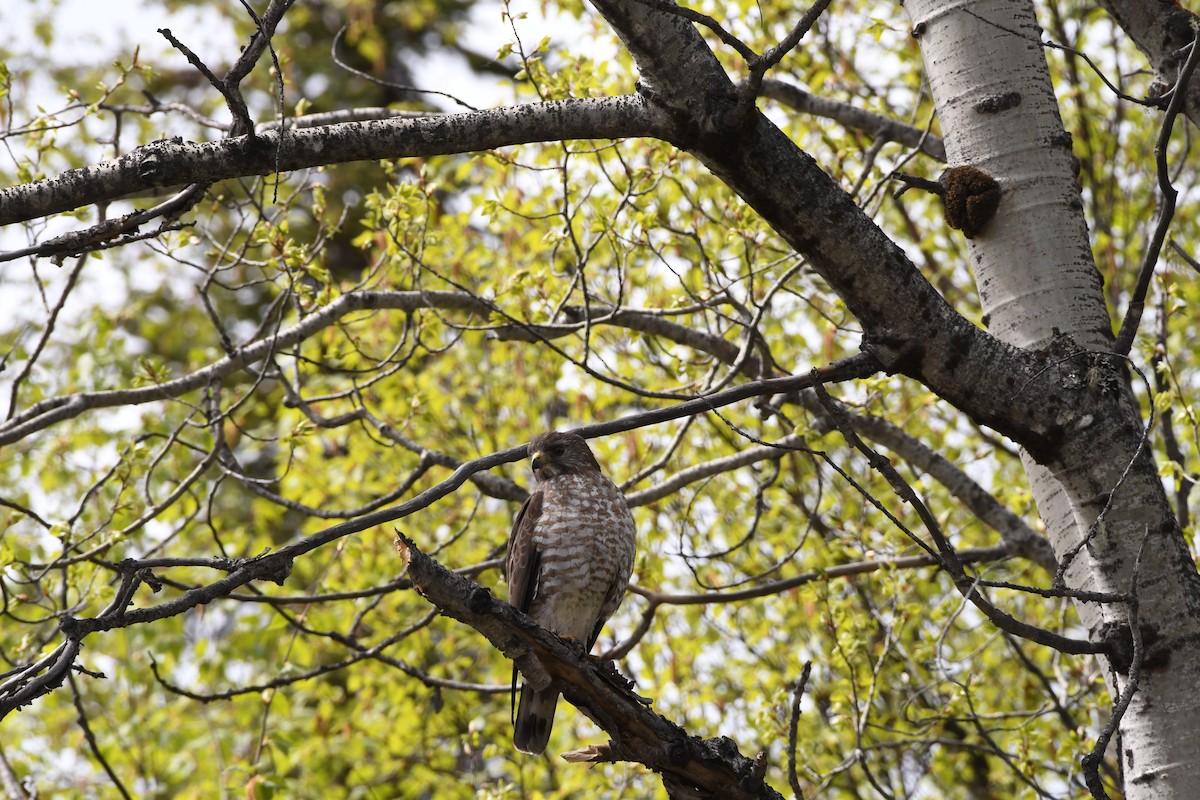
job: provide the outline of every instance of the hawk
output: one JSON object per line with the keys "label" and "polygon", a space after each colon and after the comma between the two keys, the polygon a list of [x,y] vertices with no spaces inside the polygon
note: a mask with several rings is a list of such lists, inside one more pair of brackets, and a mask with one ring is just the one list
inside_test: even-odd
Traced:
{"label": "hawk", "polygon": [[[623,494],[604,474],[584,439],[570,432],[546,432],[533,437],[528,446],[537,486],[517,514],[509,539],[506,569],[510,603],[542,626],[560,636],[583,642],[589,652],[605,623],[622,601],[632,570],[635,546],[635,526]],[[514,745],[522,752],[536,754],[543,752],[549,740],[559,693],[553,687],[538,691],[523,685],[514,722]]]}

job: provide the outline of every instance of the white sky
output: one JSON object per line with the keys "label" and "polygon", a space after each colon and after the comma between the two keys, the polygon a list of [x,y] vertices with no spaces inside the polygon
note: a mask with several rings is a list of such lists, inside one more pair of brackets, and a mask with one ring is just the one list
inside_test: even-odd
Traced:
{"label": "white sky", "polygon": [[[0,54],[20,54],[8,62],[13,74],[29,80],[13,96],[17,109],[12,122],[18,126],[42,109],[58,111],[68,102],[64,90],[39,74],[39,63],[101,65],[118,60],[128,64],[136,47],[141,62],[161,68],[187,69],[186,60],[157,30],[165,27],[210,64],[230,63],[242,44],[227,21],[204,7],[187,7],[173,11],[152,0],[0,0],[4,25],[0,27]],[[479,108],[509,101],[511,94],[495,81],[472,74],[460,59],[445,55],[426,58],[412,65],[418,87],[450,92]],[[0,319],[45,318],[44,304],[35,289],[28,261],[0,263]],[[490,54],[513,37],[502,17],[500,2],[488,0],[474,5],[463,41],[478,52]],[[561,40],[579,26],[572,18],[547,20],[535,0],[512,0],[510,10],[518,19],[518,33],[529,48],[551,33]],[[31,235],[22,225],[0,227],[0,252],[20,249],[84,225],[73,219],[56,219]],[[97,289],[81,293],[109,305],[123,301],[118,282],[103,280],[102,268],[88,267]],[[50,47],[39,53],[30,43],[37,41],[36,24],[49,18],[55,34]],[[64,270],[43,259],[37,263],[41,279],[52,283]],[[24,139],[17,137],[4,143],[10,152],[5,158],[19,158]],[[159,117],[164,127],[160,135],[173,135],[171,117]],[[93,160],[109,159],[113,152],[97,149]],[[125,150],[140,143],[126,137],[122,143]],[[57,294],[52,284],[47,291],[50,303]],[[80,87],[86,99],[94,87]],[[462,110],[446,102],[445,110]],[[5,386],[0,374],[0,392]]]}

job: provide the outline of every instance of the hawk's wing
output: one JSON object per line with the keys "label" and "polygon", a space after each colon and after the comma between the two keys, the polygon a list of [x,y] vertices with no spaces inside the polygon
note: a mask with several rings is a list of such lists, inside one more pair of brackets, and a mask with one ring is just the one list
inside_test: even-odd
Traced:
{"label": "hawk's wing", "polygon": [[540,569],[540,555],[533,537],[533,531],[541,515],[544,495],[541,491],[535,491],[528,498],[516,516],[509,540],[505,571],[508,584],[509,603],[524,613],[528,613],[537,588]]}
{"label": "hawk's wing", "polygon": [[[540,569],[540,556],[533,538],[533,531],[541,515],[544,495],[541,491],[535,491],[527,499],[516,516],[509,538],[505,569],[506,578],[508,583],[509,603],[523,613],[528,613],[537,588]],[[515,725],[517,694],[517,669],[514,662],[512,673],[511,716]]]}

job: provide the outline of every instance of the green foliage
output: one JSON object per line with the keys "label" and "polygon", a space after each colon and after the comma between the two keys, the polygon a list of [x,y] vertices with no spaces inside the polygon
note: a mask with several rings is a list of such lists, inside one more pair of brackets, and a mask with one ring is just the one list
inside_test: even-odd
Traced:
{"label": "green foliage", "polygon": [[[348,293],[364,290],[467,293],[486,301],[478,310],[363,311],[184,396],[79,416],[0,451],[6,486],[0,524],[5,616],[0,648],[7,669],[51,651],[61,615],[95,616],[116,598],[122,558],[248,558],[436,485],[454,462],[518,445],[538,431],[618,418],[746,378],[708,351],[650,332],[596,321],[562,337],[522,341],[524,326],[572,321],[575,307],[660,309],[662,318],[740,348],[771,372],[800,372],[856,351],[858,327],[841,302],[762,221],[690,157],[659,141],[574,141],[394,164],[358,164],[213,187],[185,231],[87,257],[80,285],[110,292],[80,301],[53,331],[44,312],[0,330],[10,372],[34,365],[16,393],[18,409],[64,394],[161,385],[220,361],[228,347],[292,325]],[[894,521],[918,532],[918,518],[813,410],[790,404],[778,416],[750,404],[593,442],[600,461],[629,494],[650,489],[678,472],[799,431],[809,447],[696,481],[635,507],[641,538],[635,584],[671,596],[750,588],[813,571],[813,580],[740,602],[665,602],[621,666],[659,711],[700,737],[730,735],[745,753],[766,752],[771,784],[785,788],[790,700],[802,663],[813,661],[796,743],[800,782],[814,797],[967,796],[965,784],[988,786],[992,797],[1033,797],[1027,778],[1055,793],[1077,786],[1077,760],[1107,699],[1093,667],[999,634],[931,566],[828,577],[837,566],[921,553]],[[257,584],[187,614],[89,637],[72,682],[13,717],[3,755],[45,795],[104,796],[112,791],[96,752],[138,797],[568,798],[666,796],[657,777],[628,764],[588,768],[518,755],[509,744],[509,664],[470,628],[439,616],[402,582],[389,526],[344,538],[297,561],[284,586]],[[470,7],[454,0],[382,4],[349,1],[296,4],[275,44],[295,113],[374,105],[428,109],[432,99],[359,79],[328,64],[333,30],[345,23],[344,56],[357,70],[406,75],[418,59],[457,50]],[[143,88],[216,116],[222,101],[190,72],[141,63],[135,50],[103,70],[53,64],[52,80],[73,88],[55,113],[25,106],[29,75],[0,70],[11,149],[3,181],[21,183],[99,158],[113,130],[114,106],[136,104]],[[1153,196],[1144,158],[1151,131],[1069,57],[1055,57],[1065,116],[1076,142],[1098,263],[1110,277],[1136,263]],[[926,198],[893,199],[888,177],[912,152],[763,101],[764,110],[866,207],[965,316],[980,318],[964,248]],[[917,53],[902,21],[842,2],[773,75],[919,126],[930,120]],[[975,478],[1033,526],[1038,523],[1017,457],[911,382],[879,377],[843,394],[855,414],[885,416]],[[508,100],[598,97],[632,90],[628,60],[607,61],[529,32],[514,12],[490,44],[509,72]],[[518,505],[470,485],[398,523],[425,550],[505,596],[496,563]],[[1165,462],[1164,478],[1180,483],[1196,472],[1196,412],[1184,401],[1188,370],[1165,354],[1192,356],[1185,318],[1198,290],[1176,262],[1157,285],[1165,334],[1152,403],[1179,426],[1181,459]],[[988,546],[998,537],[930,476],[892,455],[958,547]],[[743,2],[729,30],[759,52],[778,42],[795,7]],[[132,607],[151,607],[221,576],[207,567],[157,569],[162,591],[141,586]],[[1068,606],[1010,591],[1002,599],[1013,616],[1059,631],[1078,624]],[[604,735],[563,702],[550,748],[555,753],[603,740]],[[635,629],[650,600],[632,593],[599,640],[608,649]],[[270,119],[275,88],[265,67],[246,82],[255,117]],[[1042,582],[1036,568],[1016,559],[978,567],[989,579]],[[125,147],[158,137],[155,118],[123,110]],[[25,287],[43,287],[48,308],[66,284],[40,261]],[[252,24],[224,2],[206,11],[247,38]],[[1191,240],[1196,214],[1181,212],[1180,239]],[[588,8],[568,2],[561,10],[593,25]],[[496,472],[528,486],[524,464]],[[941,166],[921,156],[910,169],[935,175]],[[93,750],[77,720],[82,710],[97,740]],[[727,67],[740,75],[741,59],[719,47]],[[55,34],[49,17],[36,30],[48,44]],[[7,54],[28,73],[28,54]]]}

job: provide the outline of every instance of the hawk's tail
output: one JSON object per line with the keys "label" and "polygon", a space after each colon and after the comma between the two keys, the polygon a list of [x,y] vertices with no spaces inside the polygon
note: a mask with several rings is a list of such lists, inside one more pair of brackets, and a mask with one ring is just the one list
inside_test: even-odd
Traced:
{"label": "hawk's tail", "polygon": [[514,721],[514,745],[519,751],[531,754],[540,754],[545,750],[551,733],[559,692],[552,690],[537,692],[527,685],[522,687],[516,717]]}

